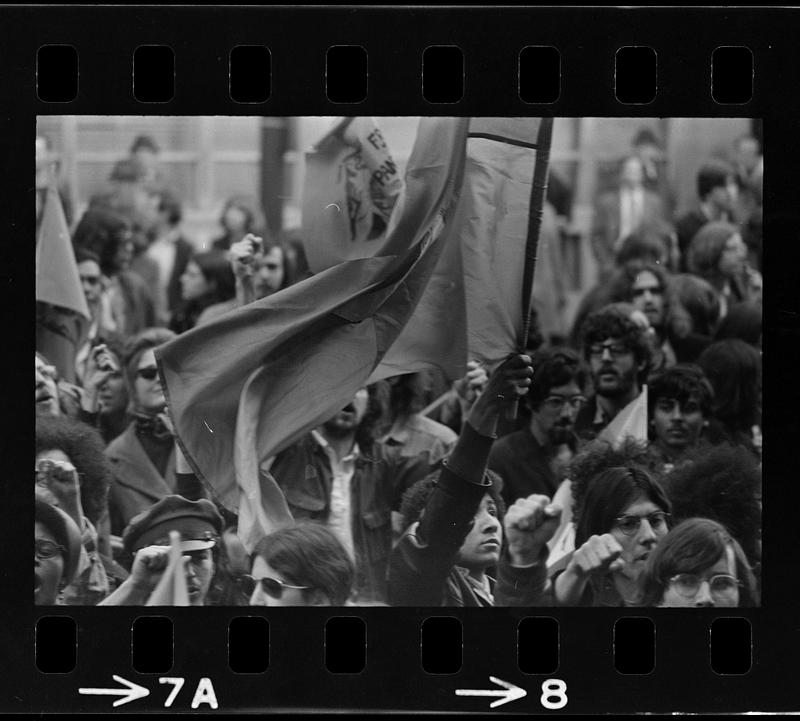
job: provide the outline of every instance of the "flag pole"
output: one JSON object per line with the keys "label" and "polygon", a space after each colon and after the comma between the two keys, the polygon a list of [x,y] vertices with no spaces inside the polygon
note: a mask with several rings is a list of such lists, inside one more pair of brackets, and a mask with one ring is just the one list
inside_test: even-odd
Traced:
{"label": "flag pole", "polygon": [[[527,234],[521,298],[523,325],[517,344],[519,353],[525,352],[530,325],[531,313],[531,298],[535,267],[537,258],[539,235],[546,189],[553,122],[553,117],[543,117],[538,130],[536,144],[536,155],[529,208],[528,234]],[[508,410],[506,417],[509,421],[517,418],[518,400]]]}

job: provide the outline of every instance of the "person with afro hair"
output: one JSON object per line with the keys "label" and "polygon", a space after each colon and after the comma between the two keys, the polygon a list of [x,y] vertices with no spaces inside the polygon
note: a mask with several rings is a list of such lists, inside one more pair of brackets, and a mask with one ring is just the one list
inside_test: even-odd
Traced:
{"label": "person with afro hair", "polygon": [[35,434],[36,496],[59,508],[71,518],[81,533],[82,546],[79,564],[74,579],[63,591],[63,602],[68,605],[93,605],[106,596],[110,589],[108,572],[123,577],[111,560],[107,499],[111,476],[110,466],[104,455],[103,444],[97,432],[85,424],[60,417],[37,417]]}
{"label": "person with afro hair", "polygon": [[726,527],[742,547],[749,562],[758,576],[761,557],[761,499],[762,477],[758,462],[744,447],[727,444],[722,444],[695,452],[688,462],[675,468],[663,478],[663,485],[673,507],[673,516],[676,522],[693,517],[703,517],[718,521]]}

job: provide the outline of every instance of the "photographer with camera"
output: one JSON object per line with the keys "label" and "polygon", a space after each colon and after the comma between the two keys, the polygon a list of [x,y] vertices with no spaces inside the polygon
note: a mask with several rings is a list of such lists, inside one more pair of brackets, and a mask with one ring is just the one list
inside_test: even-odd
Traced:
{"label": "photographer with camera", "polygon": [[268,296],[291,285],[293,281],[293,277],[286,252],[282,246],[274,241],[248,233],[242,240],[233,243],[227,253],[236,281],[236,295],[234,299],[215,304],[205,309],[197,320],[196,326],[203,325],[232,310]]}

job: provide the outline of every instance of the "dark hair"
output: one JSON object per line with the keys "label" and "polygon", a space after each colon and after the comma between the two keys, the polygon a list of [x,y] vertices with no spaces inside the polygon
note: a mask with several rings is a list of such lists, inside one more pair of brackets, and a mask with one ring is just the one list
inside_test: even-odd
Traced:
{"label": "dark hair", "polygon": [[131,157],[118,160],[113,167],[108,180],[119,182],[137,183],[142,181],[146,178],[147,174],[146,168],[138,158]]}
{"label": "dark hair", "polygon": [[183,216],[182,209],[182,204],[178,195],[171,188],[162,187],[157,190],[157,194],[159,198],[158,208],[159,212],[166,213],[168,224],[173,227],[178,225],[181,221]]}
{"label": "dark hair", "polygon": [[[438,470],[417,481],[404,492],[401,502],[400,511],[404,530],[414,523],[420,520],[429,499],[437,485],[439,474]],[[486,486],[485,491],[492,499],[498,508],[498,520],[502,521],[506,511],[506,506],[501,494],[503,482],[500,476],[494,471],[486,469],[485,479],[491,480],[491,485]]]}
{"label": "dark hair", "polygon": [[101,272],[108,277],[114,275],[120,270],[116,263],[116,257],[119,247],[124,243],[132,241],[132,225],[125,216],[110,209],[102,207],[86,210],[73,233],[73,245],[76,251],[80,249],[87,250],[98,256]]}
{"label": "dark hair", "polygon": [[647,127],[641,127],[636,133],[631,144],[635,146],[648,144],[652,145],[661,146],[655,134],[651,128]]}
{"label": "dark hair", "polygon": [[632,260],[642,260],[654,263],[667,261],[669,257],[670,243],[670,236],[674,231],[670,224],[651,222],[640,226],[624,238],[615,256],[616,265],[621,266]]}
{"label": "dark hair", "polygon": [[713,408],[714,390],[700,367],[692,364],[679,364],[664,371],[650,379],[648,385],[648,417],[652,419],[657,401],[661,398],[675,399],[682,405],[692,398],[697,399],[704,417],[709,418]]}
{"label": "dark hair", "polygon": [[648,344],[645,331],[618,308],[606,306],[588,316],[584,322],[581,330],[582,344],[584,357],[588,362],[590,346],[595,343],[601,343],[608,338],[614,338],[625,344],[632,351],[637,365],[650,363],[650,348]]}
{"label": "dark hair", "polygon": [[719,295],[707,281],[693,274],[687,273],[673,276],[672,285],[677,297],[688,313],[692,323],[692,331],[697,334],[707,336],[712,335],[719,320],[721,309]]}
{"label": "dark hair", "polygon": [[87,248],[81,247],[75,249],[74,253],[76,262],[78,264],[85,262],[96,262],[100,267],[100,259],[98,254]]}
{"label": "dark hair", "polygon": [[198,267],[206,280],[216,286],[215,296],[218,302],[228,300],[235,296],[235,279],[226,252],[215,249],[192,256],[189,262],[194,262]]}
{"label": "dark hair", "polygon": [[141,149],[149,150],[156,154],[159,153],[160,149],[153,137],[149,135],[138,135],[134,140],[130,148],[131,155]]}
{"label": "dark hair", "polygon": [[432,401],[432,387],[433,383],[430,371],[422,371],[414,373],[410,373],[387,379],[390,386],[390,410],[393,418],[402,417],[410,414],[419,413],[426,405]]}
{"label": "dark hair", "polygon": [[684,337],[691,331],[691,319],[688,312],[682,305],[671,284],[671,275],[660,265],[639,259],[628,261],[609,281],[610,302],[632,302],[633,296],[633,287],[639,275],[644,272],[649,272],[658,280],[664,303],[664,327],[672,337]]}
{"label": "dark hair", "polygon": [[718,327],[715,336],[716,341],[733,338],[737,338],[753,346],[759,346],[762,334],[763,312],[761,304],[751,301],[744,301],[732,305]]}
{"label": "dark hair", "polygon": [[366,411],[356,430],[355,441],[363,453],[369,457],[373,446],[383,429],[388,412],[390,397],[390,388],[387,381],[381,380],[367,386],[368,396],[368,403]]}
{"label": "dark hair", "polygon": [[229,230],[225,224],[225,216],[228,210],[233,207],[240,209],[245,213],[246,217],[245,226],[246,232],[254,232],[263,224],[261,221],[261,214],[256,200],[250,196],[240,195],[234,195],[227,199],[223,207],[219,222],[222,227],[227,231]]}
{"label": "dark hair", "polygon": [[254,549],[254,557],[259,556],[272,568],[282,575],[288,584],[311,586],[302,593],[306,597],[310,597],[314,591],[321,591],[333,605],[344,605],[351,593],[355,574],[354,566],[343,545],[329,529],[319,523],[303,522],[291,527],[278,530],[261,539]]}
{"label": "dark hair", "polygon": [[527,404],[531,410],[538,410],[541,404],[549,395],[553,388],[575,382],[583,393],[587,379],[587,370],[578,353],[571,349],[562,347],[538,349],[532,356],[532,361],[535,372],[526,399]]}
{"label": "dark hair", "polygon": [[664,479],[664,485],[673,505],[673,513],[676,521],[695,516],[710,518],[724,524],[741,544],[751,564],[755,566],[760,562],[761,501],[762,476],[757,460],[746,448],[729,444],[721,444],[711,448],[699,449],[690,454],[687,462],[675,467]]}
{"label": "dark hair", "polygon": [[718,265],[728,240],[734,235],[739,233],[737,227],[729,223],[721,221],[713,221],[707,223],[700,228],[691,240],[688,252],[688,267],[690,271],[706,279],[713,278],[719,275]]}
{"label": "dark hair", "polygon": [[751,427],[759,422],[759,397],[761,390],[761,355],[754,347],[739,339],[727,339],[714,343],[704,350],[697,362],[711,383],[715,393],[714,416],[730,431],[744,431],[749,433]]}
{"label": "dark hair", "polygon": [[274,248],[281,250],[281,261],[283,272],[283,278],[279,290],[281,290],[291,285],[295,282],[295,274],[293,265],[285,246],[273,238],[264,234],[262,245],[262,251],[265,256],[269,252]]}
{"label": "dark hair", "polygon": [[144,352],[157,347],[176,337],[174,332],[164,328],[151,327],[145,329],[127,341],[124,350],[123,362],[125,375],[131,400],[135,400],[135,385],[137,366]]}
{"label": "dark hair", "polygon": [[660,484],[656,481],[643,469],[635,466],[609,468],[590,481],[575,498],[575,505],[573,521],[575,528],[575,547],[579,548],[593,535],[600,535],[610,532],[618,516],[640,496],[647,498],[665,512],[670,513],[670,503]]}
{"label": "dark hair", "polygon": [[35,432],[36,455],[44,451],[57,449],[62,451],[70,460],[80,475],[80,490],[81,504],[85,514],[93,524],[97,523],[106,510],[108,492],[112,476],[111,466],[104,453],[104,444],[98,433],[92,428],[84,423],[64,417],[37,416]]}
{"label": "dark hair", "polygon": [[698,197],[703,200],[717,187],[725,187],[730,177],[734,175],[733,168],[727,163],[718,159],[712,159],[707,162],[698,170],[697,177],[697,189]]}
{"label": "dark hair", "polygon": [[642,577],[643,606],[659,606],[672,578],[677,573],[699,573],[711,567],[723,557],[728,546],[733,550],[738,580],[742,583],[739,600],[739,607],[759,606],[759,600],[755,578],[739,543],[731,536],[723,525],[707,518],[690,518],[677,525],[657,544],[650,557]]}

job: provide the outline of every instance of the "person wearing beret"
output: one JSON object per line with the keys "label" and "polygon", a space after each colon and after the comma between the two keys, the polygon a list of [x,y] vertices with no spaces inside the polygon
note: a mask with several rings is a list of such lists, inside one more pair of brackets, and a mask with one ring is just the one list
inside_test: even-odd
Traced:
{"label": "person wearing beret", "polygon": [[124,551],[134,557],[130,577],[113,593],[98,605],[145,605],[167,566],[169,557],[171,531],[180,532],[180,546],[185,566],[189,604],[193,606],[203,606],[216,570],[216,559],[215,554],[223,528],[223,520],[213,503],[205,499],[191,501],[177,495],[168,495],[131,520],[124,532],[122,540]]}
{"label": "person wearing beret", "polygon": [[34,598],[35,605],[58,605],[60,592],[71,582],[78,568],[81,550],[81,533],[72,519],[64,512],[41,499],[35,498],[35,521]]}

